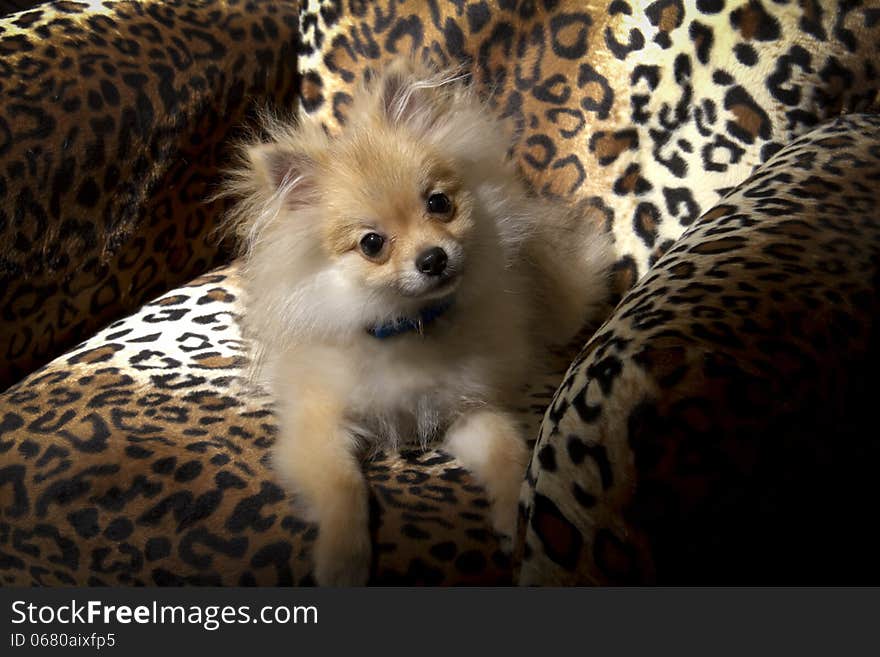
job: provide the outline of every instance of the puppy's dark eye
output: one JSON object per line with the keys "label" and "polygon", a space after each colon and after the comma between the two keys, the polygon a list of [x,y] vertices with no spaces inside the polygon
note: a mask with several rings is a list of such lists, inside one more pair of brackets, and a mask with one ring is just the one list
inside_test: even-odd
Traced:
{"label": "puppy's dark eye", "polygon": [[368,233],[360,240],[360,248],[365,255],[369,257],[374,257],[381,252],[385,242],[385,238],[383,236],[376,233]]}
{"label": "puppy's dark eye", "polygon": [[450,199],[444,194],[438,192],[430,195],[427,200],[427,208],[430,213],[443,215],[447,214],[451,211],[452,207]]}

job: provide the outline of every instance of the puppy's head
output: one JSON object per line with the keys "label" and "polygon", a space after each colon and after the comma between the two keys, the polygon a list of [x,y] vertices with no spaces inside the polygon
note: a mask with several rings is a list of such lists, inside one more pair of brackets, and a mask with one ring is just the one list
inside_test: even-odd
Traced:
{"label": "puppy's head", "polygon": [[355,97],[345,126],[337,136],[328,136],[316,122],[305,121],[296,127],[279,123],[269,126],[270,141],[246,147],[247,174],[239,177],[250,186],[246,210],[239,213],[239,232],[243,235],[252,271],[260,268],[260,259],[278,262],[272,285],[320,274],[326,307],[337,307],[336,318],[352,317],[352,308],[360,309],[356,321],[410,314],[434,300],[449,296],[465,283],[475,258],[485,257],[486,234],[494,229],[481,220],[473,189],[492,167],[498,168],[506,155],[503,142],[487,121],[481,106],[455,74],[437,74],[409,60],[401,60],[360,90]]}
{"label": "puppy's head", "polygon": [[376,125],[366,130],[353,130],[334,142],[320,174],[322,221],[322,248],[349,280],[374,296],[381,296],[386,303],[398,296],[403,306],[451,293],[460,282],[467,265],[468,246],[474,227],[471,195],[453,161],[425,143],[382,125]]}

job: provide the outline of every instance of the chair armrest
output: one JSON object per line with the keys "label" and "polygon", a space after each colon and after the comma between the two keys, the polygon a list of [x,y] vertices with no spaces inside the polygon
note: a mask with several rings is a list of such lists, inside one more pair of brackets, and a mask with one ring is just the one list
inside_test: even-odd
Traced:
{"label": "chair armrest", "polygon": [[519,581],[524,584],[696,584],[863,583],[880,580],[873,520],[878,496],[875,483],[880,444],[874,411],[878,358],[877,321],[880,316],[880,116],[849,115],[830,122],[785,147],[693,225],[626,296],[570,368],[546,414],[523,491],[524,517]]}
{"label": "chair armrest", "polygon": [[0,19],[0,311],[0,390],[126,312],[133,310],[164,291],[207,270],[226,257],[211,234],[223,204],[204,202],[228,156],[228,136],[254,105],[271,103],[292,109],[298,88],[296,69],[298,19],[296,2],[250,3],[142,2],[45,5]]}

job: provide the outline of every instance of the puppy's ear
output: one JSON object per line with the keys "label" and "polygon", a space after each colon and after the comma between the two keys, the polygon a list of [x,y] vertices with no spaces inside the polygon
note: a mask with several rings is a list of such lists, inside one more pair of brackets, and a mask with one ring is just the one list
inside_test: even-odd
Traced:
{"label": "puppy's ear", "polygon": [[392,63],[379,77],[376,83],[379,108],[391,124],[405,124],[417,130],[427,130],[442,116],[447,109],[450,93],[450,84],[457,80],[457,76],[440,74],[426,66],[403,60],[399,60]]}
{"label": "puppy's ear", "polygon": [[288,203],[296,205],[299,198],[303,200],[314,190],[314,171],[316,164],[313,158],[306,152],[284,143],[272,142],[251,145],[245,151],[252,170],[256,174],[258,185],[270,195],[279,194],[283,195]]}

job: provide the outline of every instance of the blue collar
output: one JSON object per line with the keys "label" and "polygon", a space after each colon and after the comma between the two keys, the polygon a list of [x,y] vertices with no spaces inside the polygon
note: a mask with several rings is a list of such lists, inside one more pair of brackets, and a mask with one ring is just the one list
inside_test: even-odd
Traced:
{"label": "blue collar", "polygon": [[453,305],[452,298],[441,299],[438,303],[423,308],[415,318],[404,317],[393,320],[387,323],[367,328],[367,332],[372,336],[379,339],[384,339],[412,332],[423,334],[425,328],[431,324],[441,316]]}

